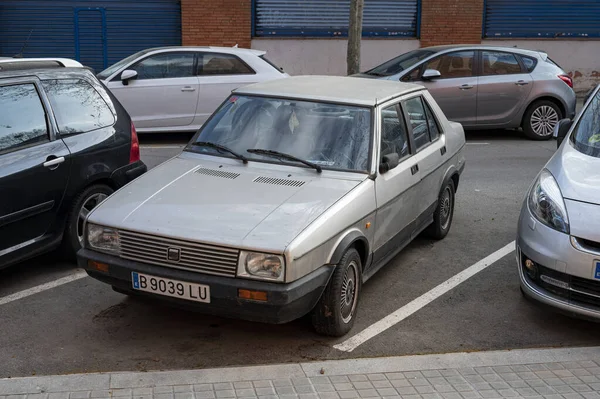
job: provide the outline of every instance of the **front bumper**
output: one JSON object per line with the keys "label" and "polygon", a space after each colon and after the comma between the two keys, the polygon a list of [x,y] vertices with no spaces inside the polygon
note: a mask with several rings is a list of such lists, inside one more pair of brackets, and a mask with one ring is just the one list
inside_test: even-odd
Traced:
{"label": "front bumper", "polygon": [[[273,283],[235,278],[208,275],[195,272],[152,265],[131,261],[85,249],[81,249],[77,255],[79,267],[83,268],[92,277],[130,294],[150,297],[168,302],[175,305],[200,311],[204,313],[252,321],[280,324],[294,320],[305,315],[313,309],[324,290],[333,271],[334,266],[323,266],[303,278],[288,284]],[[210,286],[211,302],[207,304],[189,301],[135,290],[132,287],[132,275],[133,271],[150,275]],[[267,301],[263,302],[242,299],[238,297],[238,289],[243,289],[267,292]],[[100,272],[87,266],[89,260],[109,265],[108,273]]]}
{"label": "front bumper", "polygon": [[[534,218],[525,203],[521,211],[518,228],[516,257],[521,288],[526,296],[540,303],[554,308],[564,313],[589,319],[600,320],[600,279],[594,279],[595,263],[600,257],[592,253],[576,249],[572,244],[570,235],[559,232],[544,225]],[[524,265],[526,259],[533,261],[537,269],[537,273],[529,273]]]}

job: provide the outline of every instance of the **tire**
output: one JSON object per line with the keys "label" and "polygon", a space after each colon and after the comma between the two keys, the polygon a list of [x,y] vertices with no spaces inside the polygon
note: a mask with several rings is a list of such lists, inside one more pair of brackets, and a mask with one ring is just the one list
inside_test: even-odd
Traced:
{"label": "tire", "polygon": [[451,178],[444,187],[439,195],[438,202],[434,215],[434,222],[427,228],[425,232],[427,236],[433,239],[438,240],[445,238],[449,231],[453,220],[455,197],[455,188],[453,180]]}
{"label": "tire", "polygon": [[[112,188],[103,184],[96,184],[87,188],[78,195],[74,200],[68,215],[62,245],[64,255],[69,259],[74,260],[76,254],[82,247],[81,239],[83,238],[83,223],[84,215],[86,215],[99,203],[114,192]],[[87,213],[82,212],[84,205]]]}
{"label": "tire", "polygon": [[322,296],[313,311],[312,318],[312,323],[314,328],[319,334],[336,337],[342,336],[348,333],[353,327],[356,316],[360,294],[362,286],[362,267],[360,257],[356,249],[350,248],[343,256],[336,268]]}
{"label": "tire", "polygon": [[530,105],[525,114],[523,120],[522,127],[525,134],[529,139],[536,140],[549,140],[554,135],[552,135],[554,127],[563,117],[562,112],[556,104],[550,101],[544,100],[537,101]]}

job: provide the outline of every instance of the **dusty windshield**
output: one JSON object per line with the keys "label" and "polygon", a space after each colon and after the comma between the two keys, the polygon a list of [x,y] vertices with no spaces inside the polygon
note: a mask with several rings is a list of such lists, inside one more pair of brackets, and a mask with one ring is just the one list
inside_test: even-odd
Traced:
{"label": "dusty windshield", "polygon": [[377,76],[390,76],[401,72],[406,69],[410,68],[420,61],[434,54],[434,51],[426,50],[415,50],[401,55],[378,66],[366,72],[366,74]]}
{"label": "dusty windshield", "polygon": [[577,150],[587,155],[600,158],[600,95],[597,93],[590,104],[584,112],[575,129],[571,135],[571,141]]}
{"label": "dusty windshield", "polygon": [[369,152],[371,136],[371,109],[363,107],[271,98],[246,96],[232,96],[217,112],[214,116],[193,138],[187,148],[188,151],[225,156],[231,156],[231,154],[213,147],[195,145],[194,143],[208,142],[220,145],[251,160],[288,163],[304,167],[305,165],[288,159],[247,152],[249,150],[260,149],[280,152],[320,166],[324,169],[355,171],[367,171],[369,163]]}

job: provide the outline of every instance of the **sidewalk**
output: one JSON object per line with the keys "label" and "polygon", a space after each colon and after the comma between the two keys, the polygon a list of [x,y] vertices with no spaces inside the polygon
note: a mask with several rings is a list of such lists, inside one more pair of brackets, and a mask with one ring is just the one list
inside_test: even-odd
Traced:
{"label": "sidewalk", "polygon": [[82,399],[93,398],[146,399],[184,399],[256,397],[261,398],[340,398],[401,397],[407,399],[485,399],[504,398],[553,399],[600,399],[600,347],[582,348],[522,350],[343,360],[263,366],[197,370],[135,373],[123,372],[0,379],[0,399]]}

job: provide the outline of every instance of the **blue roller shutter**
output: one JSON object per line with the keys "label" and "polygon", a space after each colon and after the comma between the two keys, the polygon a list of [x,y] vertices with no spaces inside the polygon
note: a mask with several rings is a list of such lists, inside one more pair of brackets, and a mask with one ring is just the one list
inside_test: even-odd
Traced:
{"label": "blue roller shutter", "polygon": [[138,51],[151,47],[181,45],[181,9],[179,0],[75,0],[71,1],[35,0],[1,0],[0,5],[0,56],[13,56],[19,54],[23,48],[23,57],[63,57],[76,59],[98,71]]}
{"label": "blue roller shutter", "polygon": [[589,37],[600,37],[600,1],[596,0],[485,0],[484,38],[543,38],[564,37],[568,38]]}
{"label": "blue roller shutter", "polygon": [[[347,36],[349,16],[349,8],[350,0],[253,0],[253,10],[254,36],[328,37]],[[391,36],[416,37],[418,29],[419,0],[365,0],[363,20],[363,36],[378,36],[387,37]]]}

